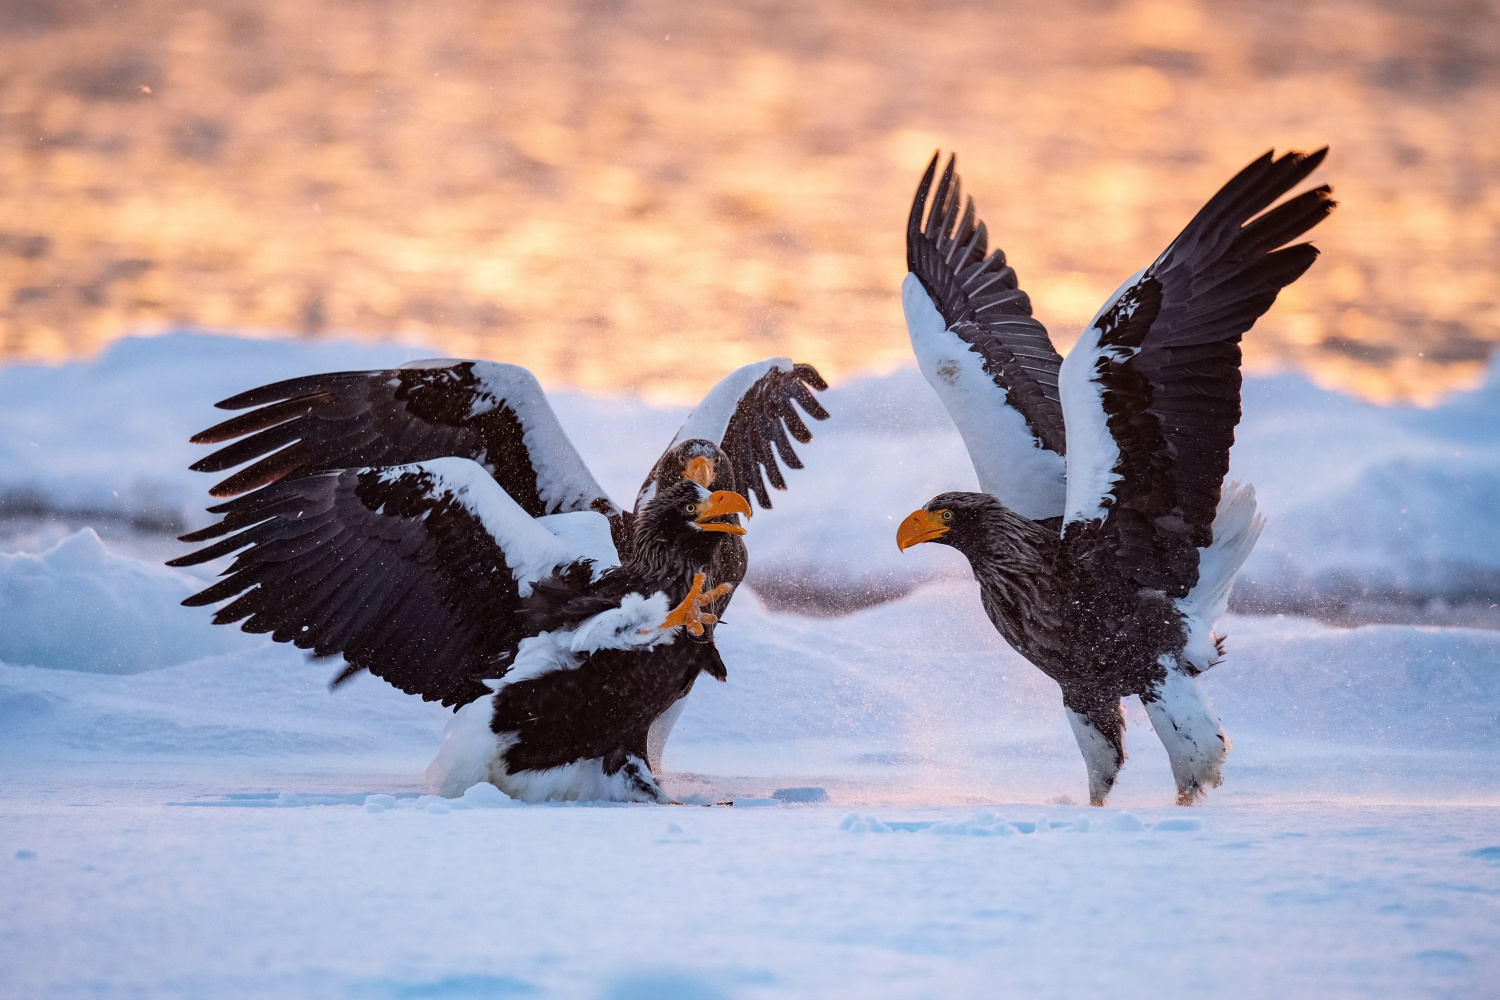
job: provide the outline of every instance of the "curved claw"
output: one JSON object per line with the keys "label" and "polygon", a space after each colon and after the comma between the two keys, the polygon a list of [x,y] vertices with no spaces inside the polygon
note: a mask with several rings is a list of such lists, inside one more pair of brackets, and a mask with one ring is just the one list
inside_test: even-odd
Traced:
{"label": "curved claw", "polygon": [[701,610],[734,589],[731,584],[723,583],[706,592],[701,591],[706,575],[698,572],[695,576],[688,594],[680,604],[670,612],[659,628],[667,628],[681,625],[694,636],[703,636],[704,626],[717,623],[718,618],[713,614]]}

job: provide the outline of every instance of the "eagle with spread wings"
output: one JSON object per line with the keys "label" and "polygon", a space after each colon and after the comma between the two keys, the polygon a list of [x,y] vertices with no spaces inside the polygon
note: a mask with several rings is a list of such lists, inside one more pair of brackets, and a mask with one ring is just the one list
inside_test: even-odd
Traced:
{"label": "eagle with spread wings", "polygon": [[740,517],[751,516],[750,496],[769,509],[769,488],[786,489],[781,467],[802,468],[792,443],[812,440],[805,420],[828,417],[813,394],[827,385],[812,366],[776,357],[733,371],[704,397],[649,473],[629,511],[607,496],[567,437],[533,374],[518,366],[487,361],[428,360],[388,370],[314,374],[253,389],[216,405],[244,412],[192,437],[195,443],[225,445],[192,466],[209,473],[238,469],[211,489],[221,520],[181,539],[207,545],[169,564],[186,567],[234,554],[221,579],[184,602],[190,606],[219,605],[213,619],[345,662],[333,687],[364,671],[458,712],[426,777],[435,791],[452,796],[483,780],[521,800],[668,801],[656,779],[666,738],[700,672],[726,680],[713,632],[748,564]]}
{"label": "eagle with spread wings", "polygon": [[1091,802],[1103,804],[1125,759],[1122,695],[1138,695],[1169,756],[1181,805],[1219,784],[1230,743],[1196,679],[1224,656],[1223,640],[1211,630],[1262,527],[1251,486],[1225,481],[1240,408],[1240,339],[1318,256],[1309,242],[1285,246],[1325,219],[1336,205],[1327,186],[1308,189],[1271,207],[1322,163],[1327,150],[1258,157],[1214,195],[1154,262],[1125,281],[1089,323],[1065,359],[1056,351],[1002,250],[989,251],[986,226],[962,197],[952,157],[936,184],[937,155],[920,183],[909,217],[903,305],[910,338],[921,369],[955,421],[975,467],[981,492],[950,492],[935,497],[900,523],[897,546],[948,544],[968,556],[988,618],[1009,644],[1056,682],[1087,769]]}

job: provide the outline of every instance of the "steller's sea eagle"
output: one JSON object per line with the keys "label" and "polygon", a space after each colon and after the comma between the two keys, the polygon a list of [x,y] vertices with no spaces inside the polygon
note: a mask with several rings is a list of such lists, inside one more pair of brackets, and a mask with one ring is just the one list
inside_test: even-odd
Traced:
{"label": "steller's sea eagle", "polygon": [[1282,248],[1325,218],[1336,205],[1325,185],[1269,208],[1321,164],[1327,150],[1259,157],[1215,194],[1153,264],[1127,279],[1099,310],[1065,360],[1055,350],[1001,249],[987,254],[987,234],[970,200],[962,206],[952,157],[922,218],[939,159],[934,156],[917,190],[907,229],[909,273],[901,290],[906,321],[917,360],[963,436],[982,491],[937,495],[898,526],[899,548],[930,541],[951,545],[970,559],[986,613],[1006,641],[1056,682],[1087,768],[1091,803],[1102,805],[1125,758],[1122,695],[1139,695],[1171,761],[1180,804],[1190,804],[1221,781],[1221,765],[1231,745],[1195,679],[1223,656],[1223,640],[1213,633],[1236,574],[1263,528],[1251,486],[1224,482],[1240,406],[1240,338],[1318,255],[1308,242]]}
{"label": "steller's sea eagle", "polygon": [[191,607],[223,603],[213,620],[346,661],[333,686],[363,670],[458,712],[427,775],[429,786],[450,797],[486,780],[518,799],[667,801],[656,780],[663,745],[699,672],[726,679],[713,631],[748,563],[738,514],[750,515],[749,495],[770,508],[767,486],[786,488],[777,461],[802,468],[788,437],[807,443],[812,437],[794,404],[819,421],[828,415],[810,391],[827,387],[813,367],[777,357],[733,371],[705,396],[651,470],[629,512],[608,498],[564,433],[534,376],[519,366],[483,361],[429,360],[386,370],[309,375],[254,389],[216,404],[244,412],[193,437],[195,444],[232,442],[192,466],[219,473],[253,461],[211,489],[221,521],[181,538],[190,543],[218,540],[169,564],[187,566],[238,553],[221,580],[183,602]]}

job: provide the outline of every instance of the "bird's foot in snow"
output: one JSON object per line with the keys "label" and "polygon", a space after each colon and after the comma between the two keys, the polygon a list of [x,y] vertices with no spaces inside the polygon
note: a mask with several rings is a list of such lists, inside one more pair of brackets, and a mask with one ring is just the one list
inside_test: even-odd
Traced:
{"label": "bird's foot in snow", "polygon": [[718,620],[714,614],[701,610],[728,593],[733,589],[731,584],[723,583],[706,592],[701,591],[706,577],[704,573],[697,573],[694,578],[689,592],[682,602],[670,612],[659,628],[682,626],[694,636],[702,636],[706,625],[715,624]]}
{"label": "bird's foot in snow", "polygon": [[1179,789],[1176,800],[1176,804],[1183,807],[1195,805],[1206,793],[1206,790],[1199,786],[1188,789]]}
{"label": "bird's foot in snow", "polygon": [[652,774],[641,761],[632,760],[621,769],[628,796],[636,801],[651,802],[659,804],[668,804],[673,800],[662,790]]}

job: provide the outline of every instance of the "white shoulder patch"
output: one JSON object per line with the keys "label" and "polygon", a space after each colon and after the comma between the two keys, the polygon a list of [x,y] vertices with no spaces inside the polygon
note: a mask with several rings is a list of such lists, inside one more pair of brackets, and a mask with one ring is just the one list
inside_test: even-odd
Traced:
{"label": "white shoulder patch", "polygon": [[741,367],[723,378],[711,389],[694,409],[670,445],[669,449],[684,441],[701,438],[721,446],[729,423],[735,413],[744,394],[764,376],[773,370],[787,372],[794,370],[791,358],[779,357],[767,359]]}
{"label": "white shoulder patch", "polygon": [[567,549],[581,558],[594,560],[593,578],[597,580],[606,570],[620,566],[618,554],[613,542],[609,521],[603,514],[591,510],[566,512],[535,518],[536,522],[560,540]]}
{"label": "white shoulder patch", "polygon": [[538,493],[548,510],[578,510],[595,498],[605,496],[558,421],[538,381],[530,371],[520,366],[497,362],[477,362],[473,370],[489,398],[489,402],[476,398],[475,411],[480,412],[503,400],[515,414],[522,427],[522,439],[535,473]]}
{"label": "white shoulder patch", "polygon": [[920,369],[943,402],[963,438],[982,489],[1024,517],[1038,520],[1063,514],[1067,472],[1063,457],[1041,446],[1022,414],[1008,402],[1007,393],[983,368],[983,357],[959,336],[951,332],[916,275],[909,273],[902,284],[902,303],[910,338]]}
{"label": "white shoulder patch", "polygon": [[577,556],[560,538],[531,517],[479,464],[467,458],[447,457],[411,465],[391,467],[381,470],[382,477],[391,480],[412,472],[424,472],[432,478],[435,490],[447,494],[476,516],[502,550],[523,597],[529,595],[534,583],[575,560]]}
{"label": "white shoulder patch", "polygon": [[1109,430],[1102,400],[1103,387],[1095,377],[1097,364],[1104,350],[1099,343],[1100,330],[1094,325],[1144,273],[1144,268],[1125,281],[1098,310],[1064,360],[1059,376],[1059,388],[1067,440],[1065,522],[1099,519],[1105,515],[1103,501],[1120,477],[1113,470],[1119,458],[1119,449]]}

